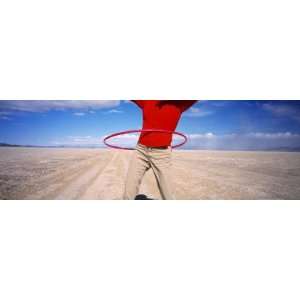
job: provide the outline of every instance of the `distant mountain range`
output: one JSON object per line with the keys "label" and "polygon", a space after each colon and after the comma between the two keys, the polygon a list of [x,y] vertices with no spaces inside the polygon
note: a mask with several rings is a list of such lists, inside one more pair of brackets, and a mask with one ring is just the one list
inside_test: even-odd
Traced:
{"label": "distant mountain range", "polygon": [[20,145],[9,144],[5,143],[0,143],[0,147],[20,147]]}
{"label": "distant mountain range", "polygon": [[50,146],[32,145],[22,145],[12,144],[4,143],[0,143],[0,147],[22,147],[39,148],[104,148],[100,146],[90,145],[64,145]]}

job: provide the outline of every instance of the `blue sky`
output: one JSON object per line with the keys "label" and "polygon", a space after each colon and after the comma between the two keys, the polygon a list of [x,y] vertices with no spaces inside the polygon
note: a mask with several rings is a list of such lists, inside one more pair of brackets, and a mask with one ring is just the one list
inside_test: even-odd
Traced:
{"label": "blue sky", "polygon": [[[0,105],[0,142],[15,144],[54,146],[62,145],[77,146],[102,146],[102,138],[106,135],[114,132],[141,128],[142,118],[140,108],[128,101],[5,101],[1,100]],[[212,149],[255,150],[288,147],[300,147],[300,101],[200,101],[186,112],[185,112],[177,129],[189,136],[189,142],[185,148],[202,149]],[[132,135],[113,141],[124,144],[133,144],[135,139]]]}

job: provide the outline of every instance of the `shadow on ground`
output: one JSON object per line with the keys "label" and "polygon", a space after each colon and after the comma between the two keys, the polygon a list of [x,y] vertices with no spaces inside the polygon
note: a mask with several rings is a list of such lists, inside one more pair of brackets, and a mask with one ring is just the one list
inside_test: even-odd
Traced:
{"label": "shadow on ground", "polygon": [[135,198],[134,200],[155,200],[153,198],[149,198],[147,195],[143,194],[138,194]]}

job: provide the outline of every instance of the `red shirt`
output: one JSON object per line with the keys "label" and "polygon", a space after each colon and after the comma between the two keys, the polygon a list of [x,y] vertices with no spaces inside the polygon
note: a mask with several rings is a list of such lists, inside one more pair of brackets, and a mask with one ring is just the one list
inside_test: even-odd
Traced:
{"label": "red shirt", "polygon": [[[177,125],[182,113],[195,103],[198,101],[186,100],[132,100],[143,110],[143,129],[159,129],[171,131],[175,131]],[[139,143],[148,147],[155,147],[170,146],[172,141],[172,133],[148,132],[145,133],[141,133],[139,140]]]}

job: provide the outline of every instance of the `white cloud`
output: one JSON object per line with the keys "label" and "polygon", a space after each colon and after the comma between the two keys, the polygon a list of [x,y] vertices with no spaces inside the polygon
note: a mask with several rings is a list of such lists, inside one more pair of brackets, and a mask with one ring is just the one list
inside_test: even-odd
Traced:
{"label": "white cloud", "polygon": [[78,116],[83,116],[86,114],[82,112],[76,112],[74,113],[73,114],[73,115]]}
{"label": "white cloud", "polygon": [[184,116],[191,117],[204,117],[210,115],[212,115],[214,112],[210,110],[206,110],[202,108],[195,107],[191,107],[190,109],[185,112],[187,113],[184,113]]}
{"label": "white cloud", "polygon": [[202,138],[213,138],[217,136],[215,135],[214,134],[209,132],[210,133],[200,134],[191,134],[190,133],[189,138],[193,139]]}
{"label": "white cloud", "polygon": [[300,106],[298,107],[297,107],[294,105],[282,104],[281,102],[280,104],[274,103],[264,103],[262,106],[263,109],[269,112],[275,116],[279,117],[283,117],[290,118],[292,119],[300,122]]}
{"label": "white cloud", "polygon": [[18,101],[12,100],[10,101],[6,100],[2,100],[0,103],[0,109],[13,111],[30,112],[46,112],[52,110],[64,110],[68,109],[79,110],[87,110],[92,109],[90,110],[113,108],[119,106],[120,101],[114,101],[110,100],[106,101],[92,100],[81,100],[83,101],[75,100],[53,100],[49,101],[43,100],[34,100],[24,101],[22,100]]}
{"label": "white cloud", "polygon": [[0,116],[5,116],[13,114],[11,113],[13,112],[5,111],[0,111]]}
{"label": "white cloud", "polygon": [[291,149],[300,148],[300,135],[287,132],[268,133],[260,132],[252,132],[254,133],[242,134],[236,134],[216,135],[212,133],[198,134],[192,134],[188,135],[189,141],[185,147],[195,149],[204,149],[211,150],[215,149],[224,150],[259,150],[282,149]]}
{"label": "white cloud", "polygon": [[135,139],[139,136],[138,132],[137,134],[124,134],[113,138],[116,140],[116,139],[121,140],[131,140]]}
{"label": "white cloud", "polygon": [[3,120],[12,120],[12,118],[8,116],[12,115],[12,113],[8,111],[0,111],[0,119]]}
{"label": "white cloud", "polygon": [[[256,132],[245,134],[229,134],[219,135],[209,132],[207,133],[196,133],[187,135],[188,139],[188,143],[182,149],[218,150],[281,150],[293,150],[300,149],[300,134],[296,134],[289,132],[280,132],[272,133]],[[103,140],[106,136],[98,137],[88,135],[84,136],[68,136],[61,140],[52,141],[52,145],[78,146],[93,147],[104,147]],[[110,144],[125,147],[134,147],[138,140],[140,134],[127,134],[115,137],[108,141]],[[176,143],[182,138],[174,136],[173,142]]]}
{"label": "white cloud", "polygon": [[213,101],[207,102],[213,106],[218,107],[223,107],[231,105],[233,102],[229,100],[225,101],[224,101],[218,100],[220,101]]}
{"label": "white cloud", "polygon": [[293,134],[289,132],[281,133],[282,132],[276,133],[263,133],[257,132],[259,133],[250,133],[245,136],[259,138],[270,139],[287,138],[298,138],[300,135],[297,134]]}
{"label": "white cloud", "polygon": [[[68,146],[81,147],[79,146],[86,147],[103,147],[105,146],[103,142],[103,141],[106,136],[99,137],[89,136],[91,135],[88,135],[84,136],[68,136],[62,139],[52,141],[50,145],[57,146]],[[112,139],[108,141],[111,144],[126,147],[134,147],[136,144],[138,140],[139,134],[124,134],[126,135],[121,135]]]}
{"label": "white cloud", "polygon": [[[300,135],[287,132],[267,133],[259,132],[255,132],[247,134],[230,134],[218,135],[211,132],[205,133],[196,133],[187,135],[188,139],[188,143],[182,148],[187,149],[223,150],[259,150],[292,149],[300,147]],[[138,141],[139,134],[126,134],[109,140],[110,144],[126,147],[133,147]],[[176,143],[183,138],[174,135],[173,143]],[[101,140],[105,138],[104,135]]]}
{"label": "white cloud", "polygon": [[104,112],[108,114],[117,113],[123,113],[123,111],[116,109],[111,109],[111,110]]}
{"label": "white cloud", "polygon": [[101,138],[97,137],[89,136],[90,135],[86,136],[68,136],[61,140],[56,140],[51,142],[51,145],[60,146],[62,145],[67,146],[100,146],[102,145],[102,141]]}
{"label": "white cloud", "polygon": [[[132,133],[130,134],[125,134],[111,138],[112,139],[107,140],[108,143],[114,145],[124,147],[135,147],[136,143],[137,144],[139,136],[139,133]],[[100,140],[104,140],[107,136],[103,136]]]}

